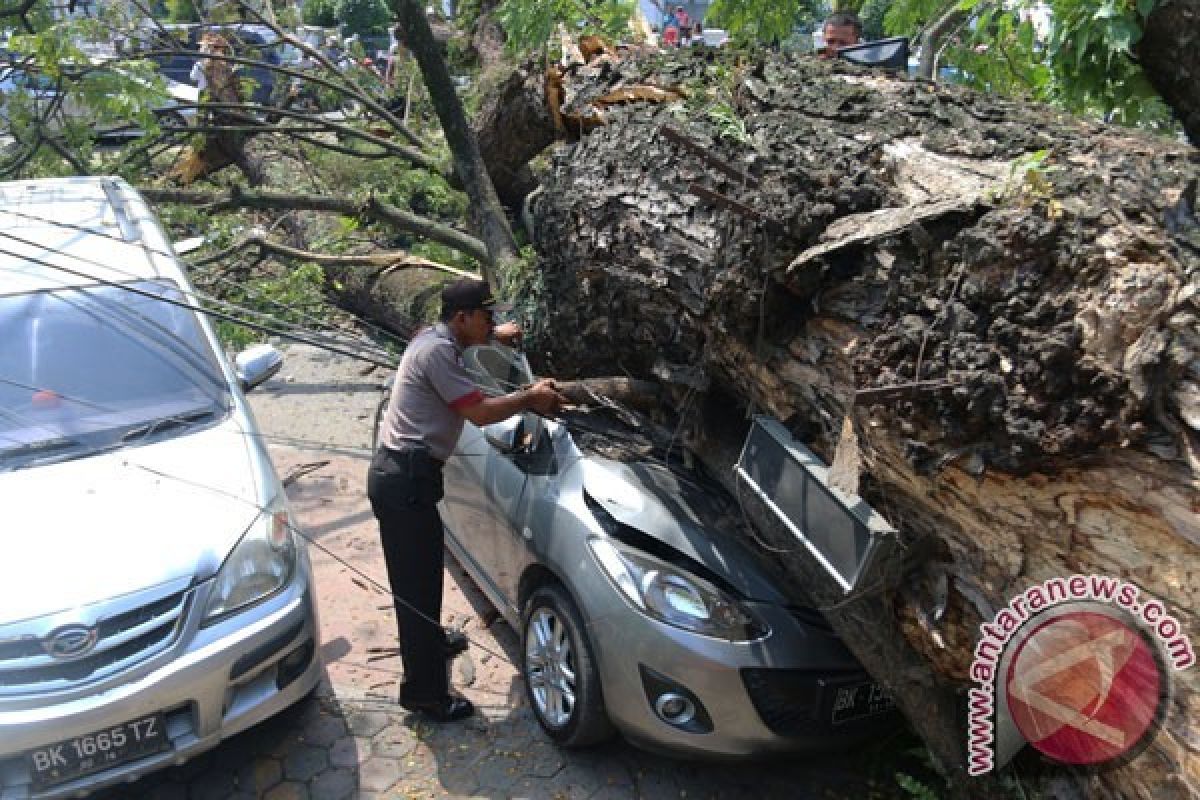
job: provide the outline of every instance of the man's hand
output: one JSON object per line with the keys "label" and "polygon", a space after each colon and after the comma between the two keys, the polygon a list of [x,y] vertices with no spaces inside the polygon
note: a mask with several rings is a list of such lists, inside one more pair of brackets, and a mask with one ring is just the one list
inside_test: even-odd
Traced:
{"label": "man's hand", "polygon": [[500,343],[510,347],[518,347],[522,339],[522,331],[519,325],[514,322],[507,322],[502,324],[495,326],[493,330],[493,337]]}
{"label": "man's hand", "polygon": [[558,392],[553,379],[542,379],[533,384],[530,388],[525,390],[527,394],[531,410],[543,415],[552,415],[557,413],[568,400],[565,396]]}

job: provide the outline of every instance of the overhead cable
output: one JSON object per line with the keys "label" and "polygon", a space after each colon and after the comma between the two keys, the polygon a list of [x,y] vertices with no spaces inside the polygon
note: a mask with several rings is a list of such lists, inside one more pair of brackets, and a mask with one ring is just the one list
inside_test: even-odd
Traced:
{"label": "overhead cable", "polygon": [[[57,270],[107,286],[126,291],[247,327],[256,330],[313,346],[391,370],[397,367],[399,361],[391,359],[386,360],[370,355],[359,353],[303,335],[275,327],[247,321],[230,314],[162,296],[121,282],[111,280],[28,255],[0,248],[0,254]],[[0,230],[0,236],[24,244],[48,249],[39,244]],[[73,254],[64,254],[79,261],[103,268],[107,265]]]}

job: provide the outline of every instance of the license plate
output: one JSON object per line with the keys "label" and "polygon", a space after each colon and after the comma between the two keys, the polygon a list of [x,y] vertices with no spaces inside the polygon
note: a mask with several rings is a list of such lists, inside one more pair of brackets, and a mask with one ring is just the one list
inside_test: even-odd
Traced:
{"label": "license plate", "polygon": [[895,710],[896,706],[889,694],[878,684],[868,682],[846,686],[828,687],[832,695],[830,718],[833,724],[839,724],[863,718],[885,714]]}
{"label": "license plate", "polygon": [[122,764],[167,748],[169,744],[166,734],[163,714],[157,713],[85,735],[76,737],[42,747],[27,753],[27,760],[35,789],[43,789]]}

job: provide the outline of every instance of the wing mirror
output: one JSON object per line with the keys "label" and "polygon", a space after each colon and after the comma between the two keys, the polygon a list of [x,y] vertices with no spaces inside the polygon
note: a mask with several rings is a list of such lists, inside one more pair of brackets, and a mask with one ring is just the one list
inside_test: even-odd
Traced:
{"label": "wing mirror", "polygon": [[242,392],[248,392],[260,385],[279,372],[283,364],[283,356],[278,350],[268,344],[260,344],[249,347],[236,355],[235,359],[236,372]]}
{"label": "wing mirror", "polygon": [[523,422],[520,414],[489,426],[485,429],[484,434],[486,441],[499,452],[506,455],[514,454],[520,449],[523,429]]}

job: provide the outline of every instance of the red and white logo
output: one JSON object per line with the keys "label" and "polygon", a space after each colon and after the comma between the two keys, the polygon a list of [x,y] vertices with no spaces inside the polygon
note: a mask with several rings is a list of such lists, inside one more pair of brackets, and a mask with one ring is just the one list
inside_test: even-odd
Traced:
{"label": "red and white logo", "polygon": [[1060,763],[1078,766],[1119,765],[1138,755],[1164,723],[1170,703],[1171,674],[1193,667],[1197,657],[1184,627],[1163,602],[1144,593],[1133,583],[1109,576],[1076,574],[1046,579],[1019,592],[989,621],[982,623],[969,672],[974,685],[967,692],[967,774],[977,777],[1007,763],[1027,744]]}
{"label": "red and white logo", "polygon": [[1024,739],[1042,753],[1064,764],[1091,765],[1110,761],[1129,753],[1152,734],[1165,698],[1167,680],[1148,641],[1137,629],[1102,611],[1076,610],[1046,619],[1021,640],[1003,677],[1008,714]]}

